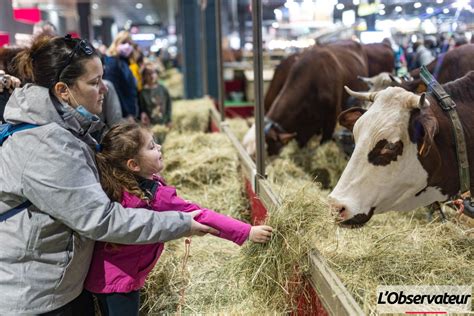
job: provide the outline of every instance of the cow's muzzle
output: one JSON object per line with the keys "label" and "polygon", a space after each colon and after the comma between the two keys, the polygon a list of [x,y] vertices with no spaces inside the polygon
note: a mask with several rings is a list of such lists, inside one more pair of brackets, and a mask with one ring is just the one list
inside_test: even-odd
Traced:
{"label": "cow's muzzle", "polygon": [[361,227],[370,220],[374,213],[375,209],[375,207],[371,207],[371,208],[368,214],[362,213],[357,214],[352,217],[352,218],[348,219],[338,222],[339,225],[343,227],[350,228],[356,228]]}

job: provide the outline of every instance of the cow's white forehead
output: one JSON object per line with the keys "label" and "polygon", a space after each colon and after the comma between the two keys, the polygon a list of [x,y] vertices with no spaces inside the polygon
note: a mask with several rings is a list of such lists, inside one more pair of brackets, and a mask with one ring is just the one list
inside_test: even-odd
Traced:
{"label": "cow's white forehead", "polygon": [[401,135],[406,135],[408,130],[408,124],[411,110],[417,106],[417,101],[419,97],[412,93],[398,87],[390,87],[377,93],[375,100],[368,110],[356,123],[354,127],[354,137],[357,140],[361,134],[370,135],[371,140],[379,140],[383,138],[389,140],[400,139]]}

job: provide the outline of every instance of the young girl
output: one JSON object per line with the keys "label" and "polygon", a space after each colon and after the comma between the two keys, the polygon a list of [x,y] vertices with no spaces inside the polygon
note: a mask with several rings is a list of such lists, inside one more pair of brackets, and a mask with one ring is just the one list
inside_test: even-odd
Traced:
{"label": "young girl", "polygon": [[[161,146],[155,143],[150,132],[135,124],[124,124],[113,127],[104,137],[99,151],[96,155],[97,163],[100,171],[101,183],[105,191],[112,200],[121,202],[123,206],[134,208],[141,207],[160,212],[170,209],[185,212],[203,210],[194,220],[214,228],[218,231],[217,236],[234,242],[241,246],[247,239],[261,244],[267,242],[271,236],[272,228],[268,226],[252,226],[232,218],[201,207],[178,197],[175,188],[167,185],[158,174],[163,168]],[[97,295],[102,315],[138,315],[139,307],[139,290],[143,285],[148,274],[153,268],[163,250],[163,243],[159,243],[143,245],[121,245],[98,242],[95,247],[92,262],[85,283],[85,288]]]}
{"label": "young girl", "polygon": [[141,115],[141,123],[146,126],[153,124],[161,124],[170,125],[171,121],[171,113],[172,109],[171,102],[171,98],[167,89],[159,83],[157,69],[153,64],[147,64],[142,71],[143,88],[139,96],[139,100]]}

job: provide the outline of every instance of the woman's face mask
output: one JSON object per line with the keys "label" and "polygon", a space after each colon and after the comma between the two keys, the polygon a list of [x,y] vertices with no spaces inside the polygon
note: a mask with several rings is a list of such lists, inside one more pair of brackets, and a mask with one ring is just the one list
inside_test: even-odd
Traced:
{"label": "woman's face mask", "polygon": [[128,58],[131,54],[133,50],[133,46],[128,43],[123,43],[118,46],[118,51],[120,56]]}
{"label": "woman's face mask", "polygon": [[88,121],[95,121],[99,120],[99,117],[96,115],[90,112],[82,105],[77,102],[71,90],[67,87],[71,96],[73,100],[76,104],[74,111],[78,113]]}

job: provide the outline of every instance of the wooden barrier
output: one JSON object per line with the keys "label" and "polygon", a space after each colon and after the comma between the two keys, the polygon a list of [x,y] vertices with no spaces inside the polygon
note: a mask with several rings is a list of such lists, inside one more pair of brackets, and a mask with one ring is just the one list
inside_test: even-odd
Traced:
{"label": "wooden barrier", "polygon": [[[315,291],[307,291],[314,294],[312,297],[302,297],[298,299],[296,315],[322,315],[349,316],[364,315],[363,311],[351,295],[337,276],[331,269],[322,255],[316,249],[309,254],[311,267],[308,283]],[[252,208],[252,222],[259,223],[263,221],[268,210],[276,209],[281,205],[281,201],[273,193],[267,180],[257,176],[255,164],[231,130],[228,124],[220,121],[220,115],[215,108],[211,108],[210,114],[211,118],[211,124],[213,131],[219,131],[227,136],[237,151],[241,164],[245,185],[250,201]]]}

